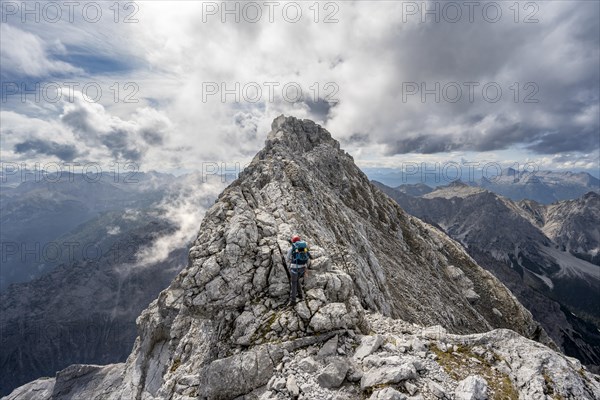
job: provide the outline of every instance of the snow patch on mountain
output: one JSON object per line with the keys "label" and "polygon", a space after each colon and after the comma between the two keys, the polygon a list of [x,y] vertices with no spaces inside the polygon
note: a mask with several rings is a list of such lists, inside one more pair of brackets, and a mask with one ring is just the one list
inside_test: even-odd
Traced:
{"label": "snow patch on mountain", "polygon": [[534,272],[530,272],[538,278],[545,284],[547,285],[550,290],[554,289],[554,284],[552,280],[548,276],[540,274]]}
{"label": "snow patch on mountain", "polygon": [[481,193],[487,191],[484,189],[467,185],[460,182],[456,182],[449,185],[440,187],[433,191],[425,194],[420,197],[425,198],[444,198],[448,199],[455,198],[463,198]]}
{"label": "snow patch on mountain", "polygon": [[550,247],[540,247],[541,252],[553,258],[561,268],[559,272],[553,275],[555,278],[572,277],[584,280],[593,279],[600,283],[600,266],[595,265],[575,257],[569,253],[561,250]]}

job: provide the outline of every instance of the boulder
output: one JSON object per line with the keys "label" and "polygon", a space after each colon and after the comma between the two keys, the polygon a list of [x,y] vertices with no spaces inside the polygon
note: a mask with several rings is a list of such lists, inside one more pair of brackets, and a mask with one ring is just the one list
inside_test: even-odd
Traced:
{"label": "boulder", "polygon": [[488,386],[486,380],[482,377],[478,375],[472,375],[461,381],[459,383],[454,393],[455,397],[455,400],[487,400],[488,398],[487,392]]}
{"label": "boulder", "polygon": [[361,380],[361,388],[362,390],[379,385],[386,384],[394,384],[409,379],[417,378],[417,371],[412,363],[404,363],[406,364],[398,365],[384,366],[370,369],[369,371],[365,372]]}
{"label": "boulder", "polygon": [[390,387],[388,387],[374,392],[368,400],[406,400],[407,398],[405,395],[394,389]]}
{"label": "boulder", "polygon": [[446,392],[444,388],[442,386],[435,382],[430,380],[428,383],[428,387],[432,394],[438,399],[443,399],[447,398]]}
{"label": "boulder", "polygon": [[289,395],[293,398],[295,398],[299,396],[300,392],[300,390],[298,386],[295,377],[292,375],[287,376],[286,387]]}
{"label": "boulder", "polygon": [[363,336],[361,339],[361,343],[357,349],[354,355],[355,358],[360,360],[371,354],[379,348],[383,342],[383,337],[379,335],[375,335],[373,336]]}
{"label": "boulder", "polygon": [[267,384],[273,374],[275,363],[283,358],[283,352],[279,349],[269,345],[263,345],[249,351],[221,359],[216,360],[211,363],[203,370],[202,383],[199,387],[201,395],[215,400],[232,398],[247,393],[256,388]]}
{"label": "boulder", "polygon": [[322,372],[317,376],[317,381],[322,387],[327,388],[336,388],[340,386],[343,382],[345,378],[349,368],[348,364],[342,360],[334,360],[326,366]]}
{"label": "boulder", "polygon": [[303,372],[312,373],[316,372],[320,367],[319,363],[313,358],[311,357],[307,357],[299,361],[298,365],[299,369]]}
{"label": "boulder", "polygon": [[325,343],[319,351],[317,355],[319,357],[323,357],[332,356],[337,354],[338,338],[338,336],[336,335]]}

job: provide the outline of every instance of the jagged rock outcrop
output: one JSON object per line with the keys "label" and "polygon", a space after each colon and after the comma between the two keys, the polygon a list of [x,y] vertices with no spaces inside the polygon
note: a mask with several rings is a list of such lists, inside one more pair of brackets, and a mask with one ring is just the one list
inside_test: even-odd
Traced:
{"label": "jagged rock outcrop", "polygon": [[[253,398],[298,392],[305,398],[323,399],[320,394],[349,391],[346,398],[355,398],[355,394],[372,390],[371,383],[389,379],[394,386],[408,379],[427,397],[431,386],[444,384],[420,379],[420,374],[440,367],[428,354],[433,345],[425,339],[431,334],[475,345],[503,346],[523,341],[545,355],[531,360],[514,360],[514,365],[525,362],[568,368],[578,389],[594,378],[584,370],[581,376],[574,372],[577,365],[542,344],[526,340],[522,336],[552,344],[530,314],[497,279],[477,265],[459,245],[437,229],[405,213],[395,202],[375,188],[326,130],[311,122],[281,116],[274,121],[265,147],[205,215],[198,237],[189,251],[189,265],[138,318],[139,337],[127,362],[100,368],[92,366],[76,366],[58,373],[52,399],[75,398],[120,400],[182,399],[203,398],[212,399]],[[304,300],[292,308],[285,307],[290,283],[283,259],[291,233],[299,232],[310,243],[315,257],[306,280]],[[408,321],[387,322],[387,335],[395,328],[401,342],[409,339],[414,353],[404,356],[396,340],[397,350],[374,343],[362,358],[349,358],[354,351],[354,338],[377,330],[383,319],[370,317],[367,311]],[[296,360],[315,372],[293,380],[281,374]],[[405,366],[402,373],[377,371],[377,378],[370,377],[372,370],[386,364]],[[311,350],[316,354],[327,341],[339,356],[332,355],[329,347],[321,352],[321,361],[305,360]],[[417,334],[411,323],[445,326]],[[338,389],[341,375],[352,387]],[[597,392],[597,384],[591,383],[585,394]],[[494,328],[513,329],[496,331],[500,334],[484,334]],[[443,391],[459,383],[449,379]],[[454,334],[475,334],[467,337],[446,334],[446,330]],[[376,354],[381,348],[392,354]],[[513,383],[522,383],[516,374]],[[564,390],[558,382],[555,391]],[[352,363],[346,371],[342,364]],[[9,400],[21,399],[13,394]],[[380,396],[395,395],[389,391]]]}

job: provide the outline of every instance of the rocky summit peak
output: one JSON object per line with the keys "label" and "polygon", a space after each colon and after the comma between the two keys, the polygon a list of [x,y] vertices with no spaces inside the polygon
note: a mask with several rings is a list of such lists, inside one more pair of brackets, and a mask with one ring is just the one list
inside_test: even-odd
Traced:
{"label": "rocky summit peak", "polygon": [[[428,326],[439,325],[432,335],[482,333],[494,328],[508,328],[526,337],[548,343],[545,333],[504,285],[475,263],[460,245],[435,228],[407,215],[394,201],[375,188],[326,130],[311,121],[281,116],[274,121],[265,146],[235,182],[230,185],[207,212],[189,254],[188,266],[137,319],[139,336],[128,362],[117,367],[106,367],[92,377],[72,369],[56,378],[56,385],[86,398],[123,399],[233,399],[239,396],[250,399],[296,398],[301,390],[307,399],[331,398],[345,379],[353,383],[351,398],[362,398],[361,391],[419,377],[418,371],[426,371],[427,346],[412,323]],[[287,306],[290,278],[285,259],[292,233],[299,233],[308,243],[314,256],[305,279],[304,298],[293,307]],[[405,339],[385,338],[393,355],[387,360],[366,357],[384,345],[384,338],[370,334],[381,326],[372,315],[401,319],[388,333],[414,332],[410,340],[414,354],[403,360],[399,355]],[[295,376],[281,376],[293,365],[302,381],[296,382]],[[383,370],[388,363],[398,366],[393,371]],[[470,340],[484,345],[485,340],[472,336]],[[347,358],[332,360],[333,355]]]}
{"label": "rocky summit peak", "polygon": [[339,144],[334,140],[329,132],[311,120],[305,119],[303,120],[290,116],[281,115],[274,119],[271,125],[271,131],[268,135],[267,140],[275,140],[279,139],[291,143],[298,143],[315,146],[321,143],[329,143],[339,148]]}
{"label": "rocky summit peak", "polygon": [[271,155],[275,152],[279,152],[292,158],[297,154],[302,154],[320,146],[329,146],[337,150],[341,149],[338,141],[332,138],[331,134],[319,125],[312,121],[307,119],[302,120],[291,116],[280,115],[272,121],[271,130],[267,137],[265,148],[258,155],[263,156]]}

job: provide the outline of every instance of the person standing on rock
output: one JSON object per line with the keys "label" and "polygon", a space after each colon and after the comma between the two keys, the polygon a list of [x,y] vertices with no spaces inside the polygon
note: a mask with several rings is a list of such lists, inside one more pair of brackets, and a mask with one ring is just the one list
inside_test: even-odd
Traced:
{"label": "person standing on rock", "polygon": [[302,301],[303,297],[302,284],[304,280],[305,271],[309,264],[309,262],[312,258],[307,243],[301,239],[299,235],[294,235],[291,240],[292,247],[288,250],[286,259],[289,264],[291,290],[290,293],[290,299],[288,305],[293,306],[296,304],[296,298]]}

